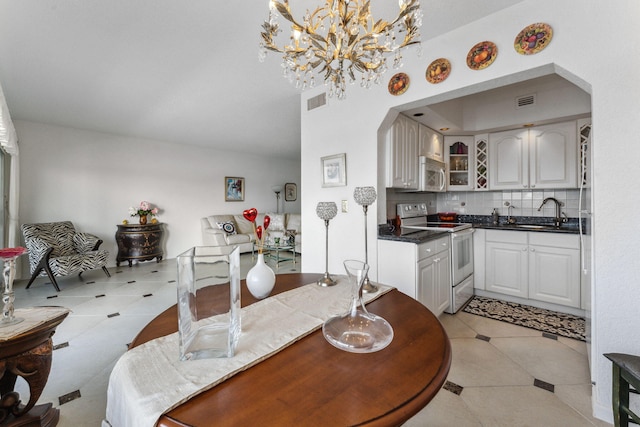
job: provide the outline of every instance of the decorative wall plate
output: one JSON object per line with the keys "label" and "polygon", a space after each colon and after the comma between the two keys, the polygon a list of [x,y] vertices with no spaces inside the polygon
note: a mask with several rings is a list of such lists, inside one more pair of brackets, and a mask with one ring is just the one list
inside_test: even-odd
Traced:
{"label": "decorative wall plate", "polygon": [[524,28],[516,37],[514,41],[514,47],[517,52],[523,55],[529,55],[537,53],[544,49],[548,45],[552,38],[553,34],[552,28],[547,23],[535,23]]}
{"label": "decorative wall plate", "polygon": [[410,82],[409,76],[404,73],[396,73],[390,80],[388,86],[389,93],[393,95],[400,95],[404,93],[408,89]]}
{"label": "decorative wall plate", "polygon": [[483,41],[472,47],[467,56],[467,63],[468,67],[474,70],[480,70],[485,68],[492,64],[496,58],[498,53],[497,47],[494,42],[487,41]]}
{"label": "decorative wall plate", "polygon": [[426,71],[426,79],[429,83],[436,84],[441,82],[445,80],[449,75],[451,70],[451,66],[450,61],[444,58],[440,58],[433,61],[428,67]]}

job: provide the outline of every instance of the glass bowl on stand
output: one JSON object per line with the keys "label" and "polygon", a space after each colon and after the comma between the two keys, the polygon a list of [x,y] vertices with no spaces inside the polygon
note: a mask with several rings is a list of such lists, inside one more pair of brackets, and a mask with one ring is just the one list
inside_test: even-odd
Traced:
{"label": "glass bowl on stand", "polygon": [[6,248],[0,249],[0,258],[4,262],[3,271],[3,279],[4,283],[2,295],[2,305],[3,303],[2,316],[0,319],[0,328],[14,325],[23,321],[23,318],[18,318],[14,316],[14,293],[13,286],[16,270],[16,259],[27,252],[26,248],[22,247],[18,247],[14,248]]}
{"label": "glass bowl on stand", "polygon": [[393,327],[383,318],[367,311],[362,300],[362,287],[369,268],[365,262],[354,260],[348,260],[343,263],[352,287],[352,294],[349,312],[329,318],[323,325],[323,335],[330,344],[342,350],[355,353],[369,353],[381,350],[389,345],[393,338]]}

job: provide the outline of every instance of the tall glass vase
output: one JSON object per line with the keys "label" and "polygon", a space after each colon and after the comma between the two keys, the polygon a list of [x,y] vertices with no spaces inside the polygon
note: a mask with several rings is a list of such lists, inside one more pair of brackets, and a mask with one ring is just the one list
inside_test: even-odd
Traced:
{"label": "tall glass vase", "polygon": [[328,319],[323,325],[323,334],[329,343],[342,350],[357,353],[368,353],[381,350],[390,344],[393,338],[393,330],[391,326],[384,318],[368,312],[362,300],[363,286],[369,267],[365,262],[353,260],[346,260],[344,266],[352,287],[351,305],[348,312]]}
{"label": "tall glass vase", "polygon": [[194,247],[177,256],[178,276],[178,284],[177,288],[178,304],[179,352],[181,361],[226,357],[233,357],[241,334],[241,319],[240,256],[238,247],[230,246],[222,249],[215,247]]}

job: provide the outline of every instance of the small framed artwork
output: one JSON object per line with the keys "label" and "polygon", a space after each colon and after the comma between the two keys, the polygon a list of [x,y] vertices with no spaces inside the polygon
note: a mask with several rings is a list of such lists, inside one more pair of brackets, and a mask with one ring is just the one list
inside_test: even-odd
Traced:
{"label": "small framed artwork", "polygon": [[321,157],[322,179],[322,187],[346,186],[346,153],[342,153],[336,155]]}
{"label": "small framed artwork", "polygon": [[240,177],[225,177],[225,201],[244,201],[245,179]]}
{"label": "small framed artwork", "polygon": [[288,202],[297,200],[297,185],[294,183],[286,183],[285,186],[284,190],[285,194],[285,201],[289,201]]}

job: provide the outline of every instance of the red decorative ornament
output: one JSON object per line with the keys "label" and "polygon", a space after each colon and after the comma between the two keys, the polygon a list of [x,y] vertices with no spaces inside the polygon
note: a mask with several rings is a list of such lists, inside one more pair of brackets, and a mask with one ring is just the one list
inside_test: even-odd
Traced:
{"label": "red decorative ornament", "polygon": [[243,213],[243,217],[250,222],[254,223],[257,217],[258,213],[258,212],[256,208],[249,208],[251,209],[244,210]]}
{"label": "red decorative ornament", "polygon": [[265,230],[269,227],[270,223],[270,217],[267,215],[265,215],[264,220],[264,230]]}
{"label": "red decorative ornament", "polygon": [[256,229],[256,235],[258,239],[259,240],[263,239],[262,238],[263,229],[262,226],[258,226]]}

